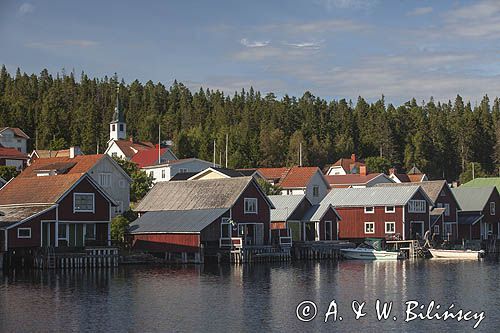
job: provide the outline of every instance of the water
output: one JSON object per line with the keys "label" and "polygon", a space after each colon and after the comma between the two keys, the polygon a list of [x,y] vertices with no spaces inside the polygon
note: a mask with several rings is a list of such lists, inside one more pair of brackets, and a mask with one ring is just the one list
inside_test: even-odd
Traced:
{"label": "water", "polygon": [[[124,267],[87,272],[83,271],[0,273],[0,332],[38,332],[71,331],[106,332],[195,332],[201,331],[246,332],[280,331],[284,332],[331,331],[354,332],[395,331],[420,332],[471,331],[476,321],[465,322],[428,320],[404,321],[405,301],[414,300],[427,304],[433,299],[447,309],[451,303],[464,310],[485,311],[485,318],[476,331],[487,332],[500,332],[500,320],[498,313],[500,306],[500,264],[490,260],[477,261],[407,260],[395,262],[364,262],[358,261],[261,264],[240,266]],[[318,316],[310,322],[300,322],[296,317],[296,306],[303,300],[315,301],[318,309]],[[390,319],[378,321],[374,308],[376,299],[394,303]],[[322,322],[331,300],[336,300],[341,321]],[[355,320],[351,307],[352,300],[365,301],[365,317]]]}

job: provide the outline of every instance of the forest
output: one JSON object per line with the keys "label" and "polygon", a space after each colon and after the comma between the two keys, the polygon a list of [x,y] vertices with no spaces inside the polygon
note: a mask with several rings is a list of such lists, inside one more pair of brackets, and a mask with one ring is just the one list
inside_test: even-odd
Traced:
{"label": "forest", "polygon": [[355,153],[360,157],[378,161],[373,169],[395,165],[403,170],[416,166],[432,178],[453,180],[470,178],[472,164],[476,175],[498,175],[500,168],[500,102],[498,98],[490,99],[486,94],[479,102],[464,101],[460,95],[447,102],[410,100],[399,106],[386,103],[383,96],[373,104],[360,97],[355,101],[343,99],[327,101],[306,91],[301,97],[285,96],[279,98],[272,93],[264,95],[251,87],[229,95],[224,92],[201,88],[197,91],[192,91],[176,80],[169,88],[160,83],[134,81],[128,84],[117,77],[91,78],[84,73],[77,75],[63,71],[54,75],[44,69],[38,75],[25,73],[20,70],[10,74],[3,65],[0,71],[0,126],[21,127],[31,138],[30,147],[41,149],[61,149],[70,146],[80,146],[85,153],[104,152],[109,138],[109,124],[115,107],[117,94],[127,122],[127,133],[135,139],[158,142],[158,127],[161,126],[161,140],[174,140],[174,150],[179,158],[196,157],[211,161],[213,157],[213,143],[215,139],[217,162],[225,163],[225,141],[228,134],[228,166],[234,168],[293,165],[299,164],[299,147],[302,143],[302,165],[324,166]]}

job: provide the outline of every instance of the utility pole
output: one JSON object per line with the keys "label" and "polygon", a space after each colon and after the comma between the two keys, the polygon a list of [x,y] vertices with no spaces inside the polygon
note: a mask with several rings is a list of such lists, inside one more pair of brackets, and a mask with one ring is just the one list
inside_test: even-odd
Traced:
{"label": "utility pole", "polygon": [[474,181],[475,177],[475,169],[474,162],[472,162],[472,178]]}
{"label": "utility pole", "polygon": [[299,166],[303,167],[302,166],[302,142],[300,142],[299,147]]}
{"label": "utility pole", "polygon": [[214,140],[213,143],[213,167],[215,167],[216,163],[216,140]]}
{"label": "utility pole", "polygon": [[228,167],[228,134],[226,134],[226,141],[225,156],[225,166],[227,170]]}
{"label": "utility pole", "polygon": [[158,164],[161,164],[161,124],[159,121],[158,128]]}

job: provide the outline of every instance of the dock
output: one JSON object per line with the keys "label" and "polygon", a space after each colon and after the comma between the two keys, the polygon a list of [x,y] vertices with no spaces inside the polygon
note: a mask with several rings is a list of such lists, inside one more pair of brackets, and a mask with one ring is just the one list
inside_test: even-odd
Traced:
{"label": "dock", "polygon": [[418,240],[387,240],[386,243],[389,246],[391,246],[392,250],[399,251],[401,251],[405,253],[406,258],[410,259],[414,259],[418,257],[419,255],[419,251],[422,249]]}

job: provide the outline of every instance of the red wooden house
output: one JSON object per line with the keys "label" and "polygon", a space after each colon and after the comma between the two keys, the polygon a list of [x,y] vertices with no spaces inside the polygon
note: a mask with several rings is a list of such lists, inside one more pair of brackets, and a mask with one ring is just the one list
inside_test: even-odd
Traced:
{"label": "red wooden house", "polygon": [[109,245],[110,237],[111,209],[116,204],[92,179],[87,173],[28,178],[24,177],[16,177],[0,190],[0,249],[5,252],[9,251],[31,249],[46,247],[83,247],[87,245]]}
{"label": "red wooden house", "polygon": [[451,189],[462,209],[458,214],[458,238],[465,240],[484,240],[493,237],[498,237],[500,220],[500,213],[497,209],[500,205],[500,196],[496,186],[486,187],[469,187],[459,186],[461,187]]}
{"label": "red wooden house", "polygon": [[340,216],[341,220],[338,224],[338,234],[340,239],[389,238],[398,237],[402,239],[415,239],[424,235],[425,231],[430,228],[430,220],[429,216],[431,201],[420,186],[406,186],[402,187],[378,187],[362,188],[332,189],[322,202],[322,204],[331,204],[337,211]]}
{"label": "red wooden house", "polygon": [[135,209],[141,216],[131,224],[129,231],[132,243],[134,248],[155,253],[166,253],[179,256],[185,261],[185,256],[192,256],[197,261],[202,260],[202,248],[206,251],[214,251],[236,245],[243,247],[252,246],[269,245],[271,241],[270,216],[270,211],[273,205],[262,191],[253,177],[239,177],[202,180],[191,180],[157,183],[141,201]]}

